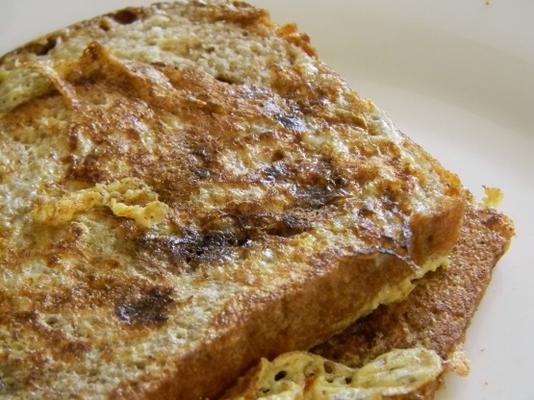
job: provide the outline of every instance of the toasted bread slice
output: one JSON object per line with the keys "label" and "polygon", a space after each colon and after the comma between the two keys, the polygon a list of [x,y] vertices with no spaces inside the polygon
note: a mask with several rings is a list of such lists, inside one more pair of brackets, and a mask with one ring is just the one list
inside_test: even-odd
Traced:
{"label": "toasted bread slice", "polygon": [[0,265],[0,395],[15,397],[66,398],[165,398],[196,399],[216,396],[262,356],[270,357],[321,343],[379,305],[402,299],[411,290],[413,281],[441,264],[458,238],[465,200],[461,182],[405,136],[370,102],[359,97],[336,74],[318,60],[306,37],[290,26],[280,28],[269,21],[266,13],[242,2],[183,1],[140,9],[128,9],[70,27],[3,56],[0,69]]}
{"label": "toasted bread slice", "polygon": [[[436,351],[443,360],[449,360],[463,341],[470,322],[490,281],[493,269],[498,261],[508,248],[514,232],[513,224],[506,216],[491,209],[476,210],[469,208],[466,213],[460,239],[450,256],[450,267],[426,275],[405,301],[380,307],[367,317],[358,321],[341,334],[314,349],[313,352],[352,367],[359,367],[381,354],[391,350],[421,346]],[[436,380],[419,392],[402,399],[432,399],[435,391],[442,381]]]}
{"label": "toasted bread slice", "polygon": [[[514,231],[511,221],[505,216],[491,209],[476,210],[469,207],[466,213],[461,236],[451,255],[449,268],[427,274],[408,297],[402,302],[380,307],[367,317],[359,320],[344,332],[311,350],[322,358],[302,353],[291,353],[278,357],[272,364],[265,361],[240,380],[236,386],[229,391],[225,398],[251,400],[264,396],[280,396],[284,398],[312,398],[317,399],[338,398],[370,398],[375,395],[402,400],[431,400],[441,383],[440,371],[462,367],[457,364],[457,349],[461,346],[468,326],[490,280],[493,268],[509,246]],[[445,368],[441,370],[431,354],[441,357]],[[361,374],[372,366],[373,375]],[[343,391],[352,395],[342,396]],[[386,395],[393,392],[398,394],[392,396]],[[408,351],[399,353],[400,348]]]}

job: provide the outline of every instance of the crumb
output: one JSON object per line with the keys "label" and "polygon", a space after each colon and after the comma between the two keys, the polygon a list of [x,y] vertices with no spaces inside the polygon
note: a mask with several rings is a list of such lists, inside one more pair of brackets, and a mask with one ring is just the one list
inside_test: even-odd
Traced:
{"label": "crumb", "polygon": [[484,383],[485,386],[488,386],[488,382],[486,380]]}
{"label": "crumb", "polygon": [[452,372],[453,372],[462,377],[468,376],[470,367],[469,366],[469,361],[465,355],[461,346],[459,344],[448,358],[447,369]]}
{"label": "crumb", "polygon": [[484,352],[486,349],[485,348],[481,348],[480,351],[480,352]]}
{"label": "crumb", "polygon": [[501,203],[504,196],[502,190],[493,187],[483,186],[484,191],[485,193],[480,205],[484,208],[492,208],[496,209]]}
{"label": "crumb", "polygon": [[488,6],[490,6],[492,4],[492,0],[485,0],[485,4]]}

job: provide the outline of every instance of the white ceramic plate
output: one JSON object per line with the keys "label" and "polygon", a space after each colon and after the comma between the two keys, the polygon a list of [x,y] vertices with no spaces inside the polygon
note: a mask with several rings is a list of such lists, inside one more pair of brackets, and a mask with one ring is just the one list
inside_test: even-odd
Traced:
{"label": "white ceramic plate", "polygon": [[[256,4],[269,8],[277,22],[296,21],[311,36],[323,59],[337,69],[363,95],[372,99],[389,113],[398,126],[414,138],[447,166],[458,173],[468,187],[478,194],[483,184],[501,187],[506,195],[502,209],[515,220],[517,236],[509,252],[502,260],[467,336],[466,352],[471,361],[472,372],[466,379],[448,377],[439,399],[471,400],[534,399],[533,371],[534,355],[534,269],[531,265],[534,252],[534,83],[534,2],[530,0],[495,0],[489,4],[483,0],[356,0],[315,1],[305,0],[255,0]],[[108,0],[104,2],[77,0],[2,0],[0,8],[0,54],[38,35],[125,5],[149,4],[138,0]]]}

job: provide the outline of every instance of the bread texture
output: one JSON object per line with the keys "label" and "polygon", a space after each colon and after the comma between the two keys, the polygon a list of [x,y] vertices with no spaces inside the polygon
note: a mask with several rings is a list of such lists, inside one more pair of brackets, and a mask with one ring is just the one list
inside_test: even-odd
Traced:
{"label": "bread texture", "polygon": [[459,236],[466,196],[459,180],[398,130],[374,104],[358,96],[336,73],[319,61],[307,37],[291,25],[280,27],[270,21],[266,12],[242,2],[182,1],[123,10],[66,28],[9,53],[0,60],[0,395],[7,398],[213,399],[260,358],[315,346],[380,305],[404,298],[413,287],[413,281],[442,264]]}

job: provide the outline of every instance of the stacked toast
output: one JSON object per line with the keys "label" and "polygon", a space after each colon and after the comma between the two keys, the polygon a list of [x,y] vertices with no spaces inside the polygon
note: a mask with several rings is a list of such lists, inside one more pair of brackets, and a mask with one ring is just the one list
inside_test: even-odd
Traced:
{"label": "stacked toast", "polygon": [[[267,12],[240,1],[192,0],[126,9],[65,28],[26,45],[0,58],[0,378],[0,394],[9,398],[175,398],[180,399],[231,398],[315,398],[306,393],[310,376],[295,367],[302,379],[297,383],[286,370],[253,367],[263,358],[293,357],[317,362],[315,396],[338,396],[341,390],[356,398],[431,398],[451,360],[490,278],[492,268],[507,248],[514,230],[510,221],[496,211],[477,207],[459,180],[394,126],[381,110],[358,94],[318,58],[308,38],[292,25],[278,26],[270,20]],[[403,384],[386,370],[380,372],[394,389],[366,391],[353,375],[386,361],[400,362],[412,384]],[[333,361],[345,375],[341,383],[322,390],[323,356]],[[412,370],[415,360],[428,360],[428,368]]]}

